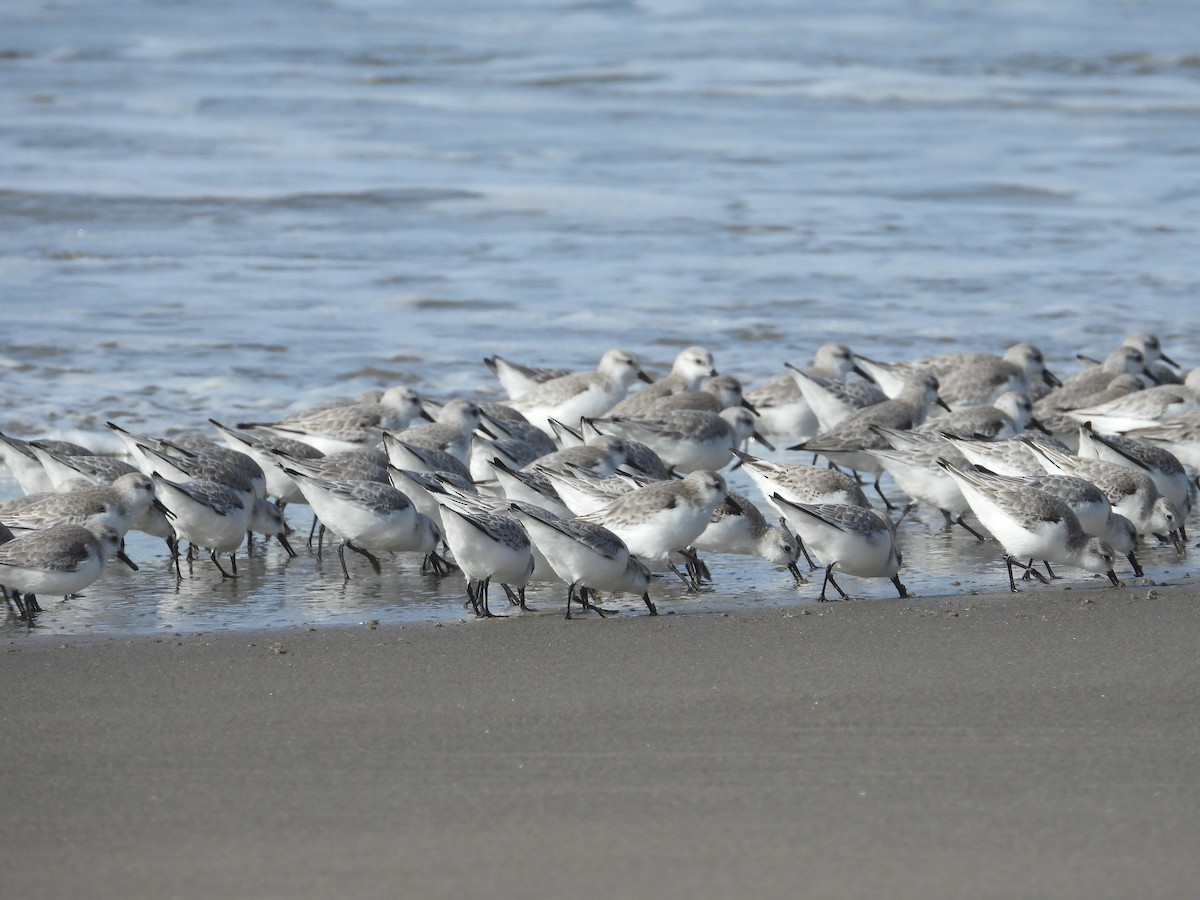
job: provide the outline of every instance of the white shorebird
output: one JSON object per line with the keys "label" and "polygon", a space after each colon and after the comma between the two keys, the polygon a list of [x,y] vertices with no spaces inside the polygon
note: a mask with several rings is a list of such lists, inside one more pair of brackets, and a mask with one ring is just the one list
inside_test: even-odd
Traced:
{"label": "white shorebird", "polygon": [[[35,452],[38,443],[21,440],[0,433],[0,454],[24,494],[30,494],[51,491],[57,489]],[[76,450],[83,452],[78,455],[91,455],[91,451],[76,445],[70,445]],[[49,452],[61,452],[66,448],[60,448]],[[43,445],[43,449],[50,449]]]}
{"label": "white shorebird", "polygon": [[281,509],[290,503],[307,503],[302,493],[291,478],[282,471],[281,454],[303,460],[322,458],[324,454],[307,443],[264,432],[256,435],[241,432],[226,426],[213,419],[208,419],[231,449],[247,454],[258,463],[263,472],[266,495],[275,498]]}
{"label": "white shorebird", "polygon": [[1200,469],[1200,410],[1194,410],[1162,424],[1134,429],[1125,432],[1125,436],[1168,450],[1183,464],[1193,469]]}
{"label": "white shorebird", "polygon": [[962,467],[970,465],[964,455],[940,435],[921,432],[916,430],[900,431],[875,426],[875,430],[887,441],[889,447],[870,451],[890,474],[894,482],[913,500],[900,516],[901,522],[914,504],[922,504],[940,510],[948,527],[956,523],[981,541],[984,537],[963,519],[964,515],[970,511],[970,506],[957,484],[938,464],[938,459],[945,458]]}
{"label": "white shorebird", "polygon": [[[695,410],[717,413],[731,407],[744,407],[757,414],[757,409],[745,398],[740,380],[730,375],[716,375],[706,380],[698,390],[673,393],[652,402],[644,412],[649,415],[656,415],[676,410]],[[616,414],[610,410],[609,415]]]}
{"label": "white shorebird", "polygon": [[989,405],[1002,394],[1011,391],[1028,394],[1032,386],[1039,383],[1056,384],[1058,380],[1045,368],[1043,353],[1028,343],[1018,343],[1008,348],[1002,356],[982,352],[958,351],[896,363],[885,363],[859,356],[858,361],[889,397],[896,397],[903,391],[905,383],[916,373],[934,374],[940,382],[939,394],[948,406],[955,409]]}
{"label": "white shorebird", "polygon": [[[251,516],[255,498],[247,493],[218,482],[202,479],[181,483],[171,481],[156,472],[152,477],[158,498],[170,512],[173,526],[178,536],[197,546],[209,549],[210,557],[224,578],[236,577],[237,571],[235,554],[251,525]],[[218,553],[228,553],[232,571],[227,573],[218,560]],[[176,570],[178,578],[182,578],[177,555]]]}
{"label": "white shorebird", "polygon": [[527,365],[508,360],[498,355],[493,355],[483,359],[485,364],[499,380],[502,388],[510,399],[516,399],[542,383],[571,374],[570,369]]}
{"label": "white shorebird", "polygon": [[[795,440],[809,438],[821,430],[821,423],[791,372],[798,371],[806,377],[821,383],[842,382],[850,372],[866,373],[859,369],[852,350],[843,343],[827,343],[818,348],[812,358],[812,364],[800,370],[790,364],[786,364],[791,371],[781,372],[745,392],[745,400],[758,412],[758,429],[763,433]],[[863,381],[876,391],[876,385]],[[880,401],[884,398],[880,390]]]}
{"label": "white shorebird", "polygon": [[1103,433],[1118,433],[1138,428],[1155,426],[1196,409],[1200,402],[1200,368],[1188,373],[1183,383],[1158,385],[1135,391],[1104,402],[1089,402],[1085,407],[1069,410],[1064,414],[1078,423],[1089,422],[1094,430]]}
{"label": "white shorebird", "polygon": [[123,475],[140,471],[138,468],[122,459],[104,455],[86,454],[82,455],[66,454],[35,444],[29,444],[30,448],[42,467],[54,490],[61,491],[82,480],[94,484],[108,484]]}
{"label": "white shorebird", "polygon": [[419,513],[410,497],[393,485],[369,481],[329,481],[289,468],[286,472],[294,478],[323,525],[341,538],[338,553],[345,579],[350,579],[344,556],[345,549],[351,549],[368,559],[377,575],[381,569],[376,553],[389,552],[421,552],[437,572],[440,560],[434,555],[442,536],[436,523],[427,516]]}
{"label": "white shorebird", "polygon": [[524,416],[529,422],[549,434],[554,434],[548,420],[553,419],[570,424],[578,422],[581,418],[602,415],[624,397],[633,381],[639,379],[648,380],[635,353],[625,350],[609,350],[601,359],[596,371],[574,373],[542,383],[509,404]]}
{"label": "white shorebird", "polygon": [[84,524],[94,521],[111,525],[122,539],[155,500],[154,486],[150,479],[138,472],[123,475],[108,485],[87,485],[60,492],[47,492],[20,498],[19,507],[10,512],[0,513],[0,519],[12,529],[22,531],[43,529],[58,524]]}
{"label": "white shorebird", "polygon": [[1182,523],[1186,520],[1192,509],[1195,486],[1180,460],[1168,450],[1127,436],[1098,434],[1085,424],[1079,430],[1078,455],[1082,457],[1100,459],[1143,472],[1153,480],[1160,493],[1172,503],[1180,513]]}
{"label": "white shorebird", "polygon": [[1152,535],[1172,542],[1178,551],[1183,552],[1184,546],[1181,532],[1182,516],[1173,503],[1161,495],[1152,478],[1142,470],[1098,459],[1078,457],[1043,444],[1030,444],[1036,459],[1050,474],[1062,473],[1080,476],[1095,484],[1108,496],[1114,510],[1132,521],[1141,535]]}
{"label": "white shorebird", "polygon": [[863,380],[822,378],[808,370],[801,370],[785,363],[792,371],[790,376],[815,422],[804,422],[803,436],[810,437],[830,430],[857,411],[883,402],[889,398],[875,383]]}
{"label": "white shorebird", "polygon": [[1034,418],[1032,404],[1027,394],[1011,391],[998,396],[990,405],[959,409],[930,419],[911,430],[931,434],[948,433],[965,437],[1000,438],[1016,436],[1031,425],[1040,428],[1040,423]]}
{"label": "white shorebird", "polygon": [[816,453],[826,457],[831,463],[875,474],[874,488],[889,509],[894,508],[879,486],[879,477],[883,470],[878,460],[868,452],[873,449],[887,449],[887,443],[871,426],[879,426],[899,430],[909,429],[924,422],[931,408],[935,403],[945,407],[938,397],[938,379],[930,374],[919,374],[909,381],[902,392],[895,398],[858,410],[832,429],[789,449]]}
{"label": "white shorebird", "polygon": [[390,435],[398,441],[417,447],[438,450],[449,454],[464,463],[468,461],[472,433],[481,423],[480,407],[473,401],[457,397],[441,407],[435,421],[414,426],[398,432],[389,431]]}
{"label": "white shorebird", "polygon": [[530,507],[512,503],[509,511],[524,527],[530,538],[568,589],[565,618],[571,618],[571,603],[575,602],[604,614],[604,610],[594,604],[595,592],[631,593],[641,597],[650,615],[657,615],[657,610],[648,593],[650,573],[646,566],[630,554],[628,547],[613,531],[597,523],[573,518],[562,519],[534,513]]}
{"label": "white shorebird", "polygon": [[707,527],[717,505],[725,500],[727,489],[725,479],[714,471],[698,470],[677,481],[655,482],[633,490],[614,499],[599,510],[579,518],[603,525],[619,536],[633,554],[647,564],[665,563],[687,584],[695,588],[695,580],[686,578],[671,562],[671,554],[684,552]]}
{"label": "white shorebird", "polygon": [[827,586],[832,584],[844,600],[849,598],[833,578],[833,569],[861,577],[889,577],[902,599],[909,594],[897,576],[903,556],[896,543],[895,527],[889,519],[871,509],[845,504],[821,504],[813,505],[791,502],[777,493],[772,497],[800,537],[826,567],[819,601],[825,602]]}
{"label": "white shorebird", "polygon": [[[944,461],[945,470],[956,480],[978,518],[1004,548],[1004,559],[1012,592],[1018,592],[1012,569],[1014,561],[1039,559],[1078,567],[1106,575],[1114,586],[1121,584],[1113,571],[1114,549],[1103,540],[1084,531],[1077,516],[1065,502],[1055,495],[1009,478],[958,468]],[[1031,565],[1027,570],[1042,577]]]}
{"label": "white shorebird", "polygon": [[271,423],[238,423],[237,429],[254,432],[264,431],[308,443],[328,455],[342,451],[369,448],[378,445],[381,429],[401,429],[421,414],[421,403],[418,394],[407,386],[397,386],[385,392],[378,401],[328,405],[297,413]]}
{"label": "white shorebird", "polygon": [[785,526],[769,524],[761,511],[746,496],[729,491],[726,501],[717,505],[707,527],[692,543],[692,548],[697,551],[758,556],[770,563],[788,569],[797,585],[805,580],[796,562],[801,549],[798,540]]}
{"label": "white shorebird", "polygon": [[718,414],[696,410],[677,410],[641,418],[611,417],[586,419],[587,424],[600,430],[621,435],[648,446],[667,466],[684,473],[700,470],[718,470],[732,461],[734,450],[751,437],[769,448],[774,449],[757,430],[755,413],[743,407],[731,407]]}
{"label": "white shorebird", "polygon": [[535,562],[529,537],[523,527],[512,517],[496,513],[472,512],[462,507],[451,494],[433,494],[443,507],[442,518],[445,539],[453,554],[455,563],[466,577],[468,599],[478,617],[493,617],[488,601],[489,586],[493,580],[516,591],[523,590],[533,573]]}
{"label": "white shorebird", "polygon": [[120,536],[109,524],[94,522],[88,525],[62,524],[22,535],[0,544],[0,581],[11,593],[12,601],[25,619],[42,610],[37,601],[37,594],[71,595],[83,590],[99,578],[108,559],[115,555],[132,568],[137,568],[120,550]]}
{"label": "white shorebird", "polygon": [[1063,413],[1083,407],[1094,402],[1102,402],[1111,398],[1101,395],[1116,378],[1125,375],[1139,375],[1145,373],[1145,356],[1135,348],[1122,346],[1110,353],[1101,365],[1084,370],[1064,380],[1060,386],[1036,400],[1033,411],[1040,420],[1055,413]]}
{"label": "white shorebird", "polygon": [[608,410],[608,414],[636,417],[649,413],[655,406],[673,395],[698,391],[703,380],[717,375],[711,353],[703,347],[693,346],[680,351],[674,360],[670,374],[625,397]]}

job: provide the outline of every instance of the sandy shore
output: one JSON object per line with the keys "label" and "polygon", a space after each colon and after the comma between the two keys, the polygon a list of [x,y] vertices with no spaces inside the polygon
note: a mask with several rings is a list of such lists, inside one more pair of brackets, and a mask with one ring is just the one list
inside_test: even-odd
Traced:
{"label": "sandy shore", "polygon": [[1192,897],[1200,883],[1200,602],[1186,587],[1099,589],[1078,589],[950,600],[862,601],[769,612],[565,621],[554,615],[441,627],[348,628],[125,639],[16,637],[4,642],[2,892],[8,897],[913,897]]}

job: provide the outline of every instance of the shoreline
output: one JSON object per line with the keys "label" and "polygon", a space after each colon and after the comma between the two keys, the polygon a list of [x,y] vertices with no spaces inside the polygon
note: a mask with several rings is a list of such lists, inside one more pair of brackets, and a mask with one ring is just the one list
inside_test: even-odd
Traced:
{"label": "shoreline", "polygon": [[21,897],[570,896],[584,895],[890,897],[1033,896],[1060,897],[1189,896],[1200,877],[1200,789],[1194,777],[1200,744],[1200,670],[1195,655],[1200,593],[1189,584],[888,601],[864,600],[749,612],[575,619],[540,614],[466,627],[433,624],[309,628],[143,637],[92,635],[3,647],[10,688],[0,702],[5,729],[5,795],[0,831],[11,849],[3,876],[10,892]]}

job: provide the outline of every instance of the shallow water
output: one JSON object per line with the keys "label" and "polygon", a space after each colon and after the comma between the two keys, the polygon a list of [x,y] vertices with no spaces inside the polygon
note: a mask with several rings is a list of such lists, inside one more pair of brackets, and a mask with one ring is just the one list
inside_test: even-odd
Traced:
{"label": "shallow water", "polygon": [[[1130,330],[1155,330],[1184,365],[1200,360],[1200,335],[1189,312],[1200,285],[1196,223],[1200,221],[1200,60],[1193,45],[1200,7],[1158,0],[1142,3],[768,3],[640,2],[473,4],[469,16],[432,3],[263,3],[17,2],[0,8],[0,219],[3,223],[0,430],[21,437],[53,435],[111,448],[104,420],[155,433],[265,416],[404,380],[434,395],[495,392],[485,354],[582,368],[611,346],[630,346],[661,371],[683,344],[706,344],[722,369],[753,383],[806,360],[821,342],[842,339],[865,355],[892,358],[957,347],[998,351],[1016,339],[1038,343],[1057,372],[1071,372],[1076,351],[1100,356]],[[342,581],[327,556],[319,579],[306,555],[286,565],[274,548],[235,587],[212,583],[208,564],[177,590],[153,541],[140,552],[144,572],[108,574],[87,596],[42,617],[46,629],[148,630],[462,615],[454,588],[403,575]],[[956,533],[947,546],[937,518],[905,521],[906,584],[927,596],[1003,584],[1002,570]],[[752,560],[720,559],[717,594],[673,600],[684,608],[794,601],[786,576]],[[887,598],[891,586],[847,578],[852,594]],[[1152,552],[1151,575],[1174,577],[1185,564]]]}

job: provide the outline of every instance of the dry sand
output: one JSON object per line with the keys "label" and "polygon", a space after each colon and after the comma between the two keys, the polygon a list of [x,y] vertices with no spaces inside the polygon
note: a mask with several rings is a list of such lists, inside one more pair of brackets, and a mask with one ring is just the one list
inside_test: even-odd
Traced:
{"label": "dry sand", "polygon": [[0,810],[3,897],[543,897],[1184,898],[1200,893],[1200,602],[1188,587],[1097,589],[1075,587],[1008,596],[840,603],[756,613],[564,620],[553,614],[443,627],[361,628],[128,639],[15,637],[3,644],[3,801]]}

